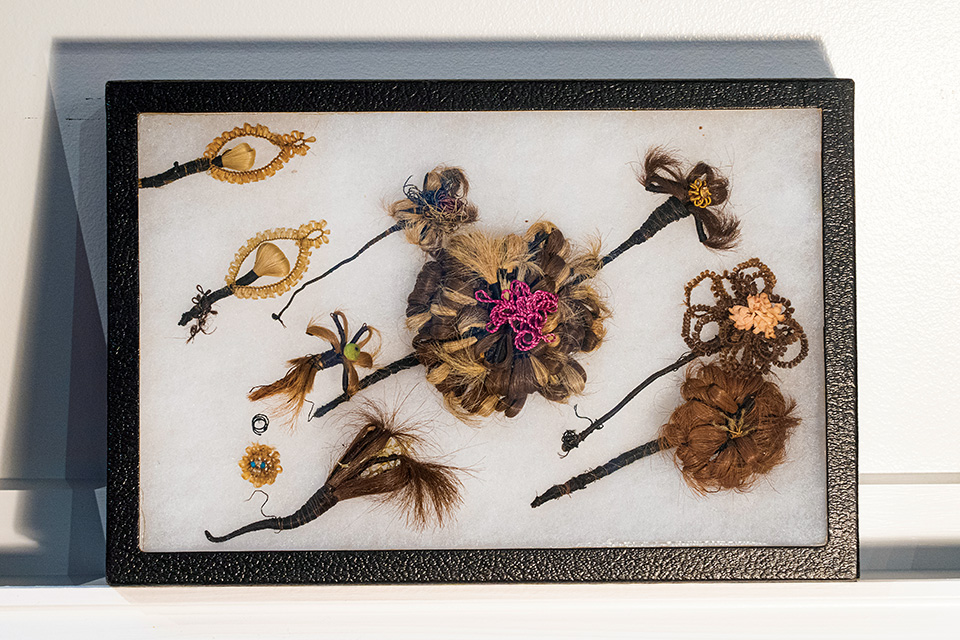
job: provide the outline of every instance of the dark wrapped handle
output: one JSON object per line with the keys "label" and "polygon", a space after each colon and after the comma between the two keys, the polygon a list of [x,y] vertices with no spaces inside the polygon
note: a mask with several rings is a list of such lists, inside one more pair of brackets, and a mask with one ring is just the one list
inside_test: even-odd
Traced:
{"label": "dark wrapped handle", "polygon": [[153,188],[163,186],[186,176],[207,171],[211,165],[211,160],[208,158],[200,158],[183,164],[175,163],[172,168],[162,173],[139,180],[139,188]]}

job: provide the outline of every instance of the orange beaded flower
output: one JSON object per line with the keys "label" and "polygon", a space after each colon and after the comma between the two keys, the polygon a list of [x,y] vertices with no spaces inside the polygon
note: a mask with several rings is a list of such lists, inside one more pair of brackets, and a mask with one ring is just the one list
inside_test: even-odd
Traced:
{"label": "orange beaded flower", "polygon": [[278,451],[270,446],[262,444],[252,444],[246,448],[245,455],[239,462],[242,477],[258,488],[273,483],[282,471]]}

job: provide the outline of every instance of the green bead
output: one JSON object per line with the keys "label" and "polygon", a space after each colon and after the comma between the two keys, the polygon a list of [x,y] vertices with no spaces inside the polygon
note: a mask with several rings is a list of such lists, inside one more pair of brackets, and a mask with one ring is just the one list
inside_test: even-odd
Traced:
{"label": "green bead", "polygon": [[357,344],[352,342],[347,344],[344,348],[343,353],[344,357],[351,361],[355,361],[358,357],[360,353],[360,349]]}

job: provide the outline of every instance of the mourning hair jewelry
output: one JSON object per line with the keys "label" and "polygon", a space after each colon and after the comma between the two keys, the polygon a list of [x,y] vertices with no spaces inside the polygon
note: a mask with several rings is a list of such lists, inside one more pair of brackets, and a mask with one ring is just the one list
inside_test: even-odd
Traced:
{"label": "mourning hair jewelry", "polygon": [[[238,250],[225,278],[226,285],[215,292],[197,285],[198,294],[192,298],[193,307],[181,315],[178,325],[183,327],[192,322],[187,342],[192,341],[198,333],[208,334],[206,326],[210,316],[218,313],[213,308],[214,303],[232,295],[242,298],[268,298],[280,295],[296,284],[303,276],[309,265],[311,249],[330,242],[325,220],[307,222],[297,229],[279,228],[258,233]],[[291,240],[296,243],[298,251],[296,262],[292,268],[282,250],[271,241]],[[243,276],[238,276],[242,264],[255,249],[256,255],[253,268]],[[252,284],[262,277],[273,277],[281,279],[269,285],[257,286]]]}
{"label": "mourning hair jewelry", "polygon": [[294,291],[282,309],[271,316],[282,324],[282,315],[290,306],[297,295],[307,287],[323,279],[343,266],[351,262],[379,241],[398,231],[405,230],[409,241],[431,255],[439,250],[447,236],[455,232],[463,225],[474,222],[478,219],[477,208],[466,199],[470,187],[464,171],[455,167],[439,166],[424,176],[422,189],[406,181],[403,190],[406,198],[392,204],[389,208],[390,215],[397,219],[396,223],[366,243],[352,255],[331,267],[320,275],[304,283]]}
{"label": "mourning hair jewelry", "polygon": [[[587,375],[575,356],[595,350],[602,342],[609,311],[590,281],[600,269],[634,246],[643,243],[672,222],[693,215],[701,242],[712,249],[729,249],[736,242],[739,222],[721,210],[728,197],[728,180],[704,162],[682,171],[680,162],[657,147],[648,152],[638,178],[647,190],[669,196],[626,241],[601,258],[597,247],[577,252],[553,224],[543,221],[534,224],[524,235],[491,236],[475,230],[444,236],[419,274],[407,306],[407,326],[417,333],[413,340],[416,357],[427,369],[426,378],[442,394],[447,408],[464,421],[498,412],[510,418],[518,415],[530,393],[538,393],[549,400],[561,402],[583,390]],[[414,364],[409,355],[369,378],[371,384]],[[346,394],[315,410],[313,417],[320,417],[349,398]],[[413,204],[423,197],[422,190],[412,193],[408,185],[406,202]]]}
{"label": "mourning hair jewelry", "polygon": [[[796,404],[785,399],[776,383],[764,377],[772,367],[792,368],[804,359],[808,352],[807,336],[794,317],[790,301],[772,292],[777,279],[766,265],[754,257],[721,274],[706,270],[685,285],[686,308],[682,325],[684,340],[692,350],[672,364],[647,378],[606,414],[579,434],[569,429],[562,437],[563,452],[569,452],[620,410],[654,380],[701,357],[714,356],[713,362],[696,364],[687,369],[681,391],[683,403],[676,408],[656,439],[619,456],[606,464],[553,487],[533,501],[532,507],[581,489],[624,466],[659,451],[675,448],[675,458],[685,480],[694,490],[703,493],[728,489],[743,490],[784,459],[786,438],[800,420],[793,413]],[[698,284],[709,280],[716,302],[712,305],[691,303],[691,292]],[[703,341],[701,333],[708,325],[717,325],[716,336]],[[800,344],[797,355],[789,359],[785,353],[792,344]]]}
{"label": "mourning hair jewelry", "polygon": [[[305,138],[302,132],[294,131],[289,134],[277,134],[270,132],[268,128],[260,124],[252,125],[246,123],[241,127],[236,127],[232,130],[224,132],[210,143],[201,157],[183,164],[175,162],[172,168],[160,174],[139,179],[138,188],[151,188],[160,187],[192,174],[207,172],[217,180],[235,184],[241,184],[259,181],[274,175],[293,155],[305,155],[309,148],[308,143],[316,142],[314,137]],[[267,140],[279,148],[278,154],[264,167],[253,169],[257,152],[248,143],[242,143],[220,154],[220,150],[229,142],[243,137],[257,137]]]}
{"label": "mourning hair jewelry", "polygon": [[389,413],[377,405],[368,404],[357,413],[355,437],[332,468],[324,484],[294,513],[285,517],[270,517],[248,524],[222,536],[214,536],[208,531],[203,532],[210,542],[220,543],[257,530],[289,530],[310,523],[341,501],[364,496],[376,496],[384,503],[393,502],[406,516],[408,524],[420,528],[432,523],[442,525],[460,503],[460,483],[457,468],[423,460],[417,451],[423,439],[410,424],[398,423],[395,413]]}

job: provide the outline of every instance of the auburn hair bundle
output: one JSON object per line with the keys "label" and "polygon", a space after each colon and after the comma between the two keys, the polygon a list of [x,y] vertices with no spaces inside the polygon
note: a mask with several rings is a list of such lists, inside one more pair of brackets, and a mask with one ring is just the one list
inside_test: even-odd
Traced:
{"label": "auburn hair bundle", "polygon": [[795,414],[795,402],[784,398],[777,384],[759,374],[736,374],[716,364],[707,364],[688,368],[681,390],[682,403],[673,411],[667,423],[661,427],[659,438],[662,449],[674,449],[676,463],[687,483],[697,491],[703,493],[731,489],[741,491],[747,489],[756,478],[770,471],[784,460],[786,443],[790,433],[800,420]]}

